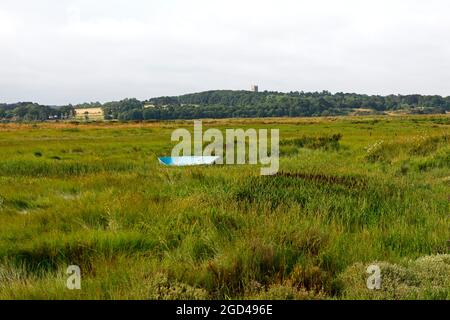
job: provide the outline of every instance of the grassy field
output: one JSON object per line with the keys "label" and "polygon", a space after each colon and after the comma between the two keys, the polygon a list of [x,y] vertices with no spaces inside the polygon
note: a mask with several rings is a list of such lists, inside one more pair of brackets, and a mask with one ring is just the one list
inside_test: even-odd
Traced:
{"label": "grassy field", "polygon": [[[169,155],[173,145],[170,141],[171,132],[178,127],[193,128],[193,122],[129,123],[81,123],[3,124],[0,128],[0,299],[355,299],[450,299],[450,257],[448,253],[450,234],[450,120],[448,116],[357,117],[327,118],[220,120],[204,121],[204,128],[280,128],[280,172],[275,176],[259,176],[259,167],[249,165],[173,168],[160,166],[156,156]],[[66,267],[79,264],[82,274],[82,290],[67,290],[66,285]],[[371,264],[378,264],[382,271],[382,290],[368,290],[366,267]]]}

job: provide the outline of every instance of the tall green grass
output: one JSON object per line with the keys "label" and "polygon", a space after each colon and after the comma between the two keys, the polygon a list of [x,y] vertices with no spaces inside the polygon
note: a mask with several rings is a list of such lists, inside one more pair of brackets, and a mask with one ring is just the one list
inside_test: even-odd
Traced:
{"label": "tall green grass", "polygon": [[[411,117],[392,118],[257,119],[212,121],[204,125],[225,128],[279,128],[281,136],[280,172],[275,176],[261,177],[257,165],[170,168],[159,165],[156,156],[170,154],[172,129],[182,126],[192,130],[190,122],[169,122],[158,124],[92,124],[80,125],[68,124],[63,128],[44,125],[0,127],[0,299],[228,299],[306,299],[373,298],[406,299],[410,298],[449,299],[447,287],[449,223],[450,164],[448,137],[448,117]],[[365,267],[378,262],[386,272],[388,286],[378,293],[366,289]],[[65,286],[67,265],[80,265],[82,272],[82,290],[70,291]],[[392,288],[403,288],[400,294]]]}

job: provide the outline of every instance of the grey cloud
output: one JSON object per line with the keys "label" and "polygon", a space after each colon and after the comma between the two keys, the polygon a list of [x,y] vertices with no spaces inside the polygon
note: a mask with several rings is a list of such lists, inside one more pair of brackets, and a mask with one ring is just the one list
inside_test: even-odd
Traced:
{"label": "grey cloud", "polygon": [[74,103],[99,100],[106,101],[128,97],[146,98],[162,95],[172,95],[208,89],[247,89],[251,83],[258,83],[262,89],[287,91],[294,90],[316,90],[347,91],[373,94],[414,93],[449,95],[450,65],[449,22],[450,4],[445,0],[419,1],[360,1],[354,0],[286,1],[209,1],[205,0],[177,1],[68,0],[18,1],[3,0],[0,4],[0,101],[9,102],[29,100],[52,104]]}

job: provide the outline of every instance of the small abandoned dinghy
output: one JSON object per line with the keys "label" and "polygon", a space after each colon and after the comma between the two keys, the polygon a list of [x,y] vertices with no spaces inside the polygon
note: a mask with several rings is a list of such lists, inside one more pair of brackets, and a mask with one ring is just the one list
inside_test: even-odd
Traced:
{"label": "small abandoned dinghy", "polygon": [[217,161],[221,158],[218,156],[182,156],[178,157],[159,157],[158,159],[161,164],[169,166],[189,166],[208,165],[212,165],[217,163]]}

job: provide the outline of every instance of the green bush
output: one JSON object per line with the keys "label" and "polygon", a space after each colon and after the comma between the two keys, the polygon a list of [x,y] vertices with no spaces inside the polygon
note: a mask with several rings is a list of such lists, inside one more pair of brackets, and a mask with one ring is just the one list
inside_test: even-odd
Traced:
{"label": "green bush", "polygon": [[[342,297],[348,299],[450,299],[450,255],[443,255],[424,256],[416,260],[411,260],[401,264],[393,264],[386,262],[374,262],[366,265],[361,263],[357,263],[350,267],[338,277],[342,285]],[[376,265],[380,267],[381,271],[381,288],[378,290],[371,290],[367,288],[366,280],[370,276],[366,272],[367,265]]]}
{"label": "green bush", "polygon": [[193,287],[189,285],[176,281],[170,281],[166,275],[162,274],[157,274],[150,280],[149,287],[149,299],[154,300],[204,300],[209,298],[208,294],[205,290]]}

